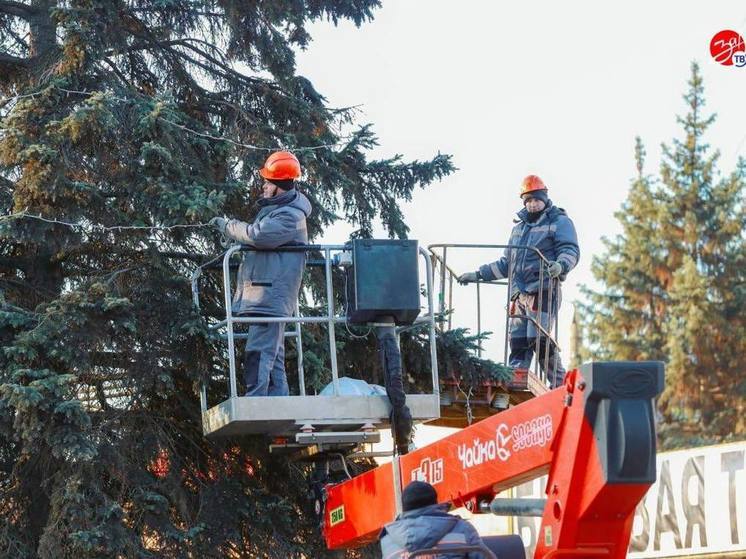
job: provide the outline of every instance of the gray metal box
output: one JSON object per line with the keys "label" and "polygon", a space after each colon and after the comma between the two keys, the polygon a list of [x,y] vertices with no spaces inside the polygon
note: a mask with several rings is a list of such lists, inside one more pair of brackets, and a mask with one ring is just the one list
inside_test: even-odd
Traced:
{"label": "gray metal box", "polygon": [[413,324],[420,311],[420,291],[418,271],[418,243],[414,240],[385,240],[359,239],[352,242],[353,265],[346,270],[347,278],[347,298],[348,302],[347,317],[350,323],[364,323],[375,322],[380,316],[393,315],[396,324]]}

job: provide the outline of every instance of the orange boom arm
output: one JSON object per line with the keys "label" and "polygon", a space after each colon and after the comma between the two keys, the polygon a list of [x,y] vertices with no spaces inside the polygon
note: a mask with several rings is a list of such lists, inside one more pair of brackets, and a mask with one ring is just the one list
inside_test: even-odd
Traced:
{"label": "orange boom arm", "polygon": [[376,540],[382,527],[395,518],[400,489],[414,479],[426,480],[436,488],[439,502],[449,502],[475,510],[478,502],[491,501],[498,492],[548,473],[547,496],[535,558],[594,557],[622,558],[626,555],[635,508],[655,479],[656,448],[653,400],[663,389],[663,364],[658,362],[610,362],[587,364],[567,375],[564,386],[472,425],[434,443],[337,485],[328,487],[323,532],[330,549],[359,546]]}

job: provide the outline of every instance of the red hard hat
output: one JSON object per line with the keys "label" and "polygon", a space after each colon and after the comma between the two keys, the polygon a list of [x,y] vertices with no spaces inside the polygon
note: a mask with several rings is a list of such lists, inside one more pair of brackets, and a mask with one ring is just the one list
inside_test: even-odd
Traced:
{"label": "red hard hat", "polygon": [[286,151],[278,151],[271,154],[267,159],[263,167],[259,170],[259,174],[264,178],[270,180],[292,180],[300,178],[301,174],[301,169],[300,164],[296,156],[290,152]]}
{"label": "red hard hat", "polygon": [[520,197],[522,197],[526,194],[530,192],[541,190],[547,190],[546,186],[541,179],[541,178],[536,175],[528,175],[523,179]]}

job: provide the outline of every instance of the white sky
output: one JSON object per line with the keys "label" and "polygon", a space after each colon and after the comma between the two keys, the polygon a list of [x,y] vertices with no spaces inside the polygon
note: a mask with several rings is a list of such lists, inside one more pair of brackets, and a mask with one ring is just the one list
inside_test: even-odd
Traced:
{"label": "white sky", "polygon": [[[713,61],[709,53],[710,38],[721,29],[734,29],[746,36],[746,3],[734,0],[687,0],[607,2],[510,2],[423,0],[389,1],[375,13],[375,20],[359,29],[350,24],[319,23],[310,28],[314,40],[307,51],[298,55],[298,72],[311,80],[332,106],[363,105],[359,122],[372,122],[381,142],[373,157],[386,157],[400,152],[407,160],[429,158],[439,151],[451,154],[459,172],[417,194],[404,210],[412,235],[424,245],[441,242],[507,243],[514,213],[521,208],[517,193],[521,179],[528,173],[538,173],[550,187],[550,197],[574,219],[581,245],[581,261],[564,286],[564,307],[560,317],[560,338],[566,359],[572,300],[579,298],[578,283],[592,284],[591,257],[602,252],[601,236],[612,236],[620,230],[613,216],[625,197],[634,171],[633,138],[640,134],[648,150],[648,170],[655,173],[660,159],[660,145],[680,133],[674,116],[686,112],[682,99],[692,59],[701,63],[708,109],[719,114],[707,140],[722,151],[721,170],[731,172],[738,152],[746,156],[746,68],[724,67]],[[486,301],[484,312],[493,316],[488,327],[498,333],[491,357],[502,359],[502,335],[499,302]],[[449,260],[460,273],[495,258],[483,252],[463,252]],[[329,230],[324,240],[337,243],[347,238],[350,228],[343,225]],[[475,321],[459,315],[461,323],[473,326]]]}

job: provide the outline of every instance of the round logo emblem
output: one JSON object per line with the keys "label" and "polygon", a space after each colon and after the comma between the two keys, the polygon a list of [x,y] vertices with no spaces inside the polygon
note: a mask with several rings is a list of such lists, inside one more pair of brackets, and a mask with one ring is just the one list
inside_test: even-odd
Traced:
{"label": "round logo emblem", "polygon": [[[743,55],[746,51],[746,45],[743,38],[738,32],[731,30],[723,30],[714,35],[710,43],[710,52],[714,60],[722,65],[731,66],[736,62],[736,65],[744,65],[739,63],[743,57],[738,55]],[[738,57],[738,61],[733,59]]]}

